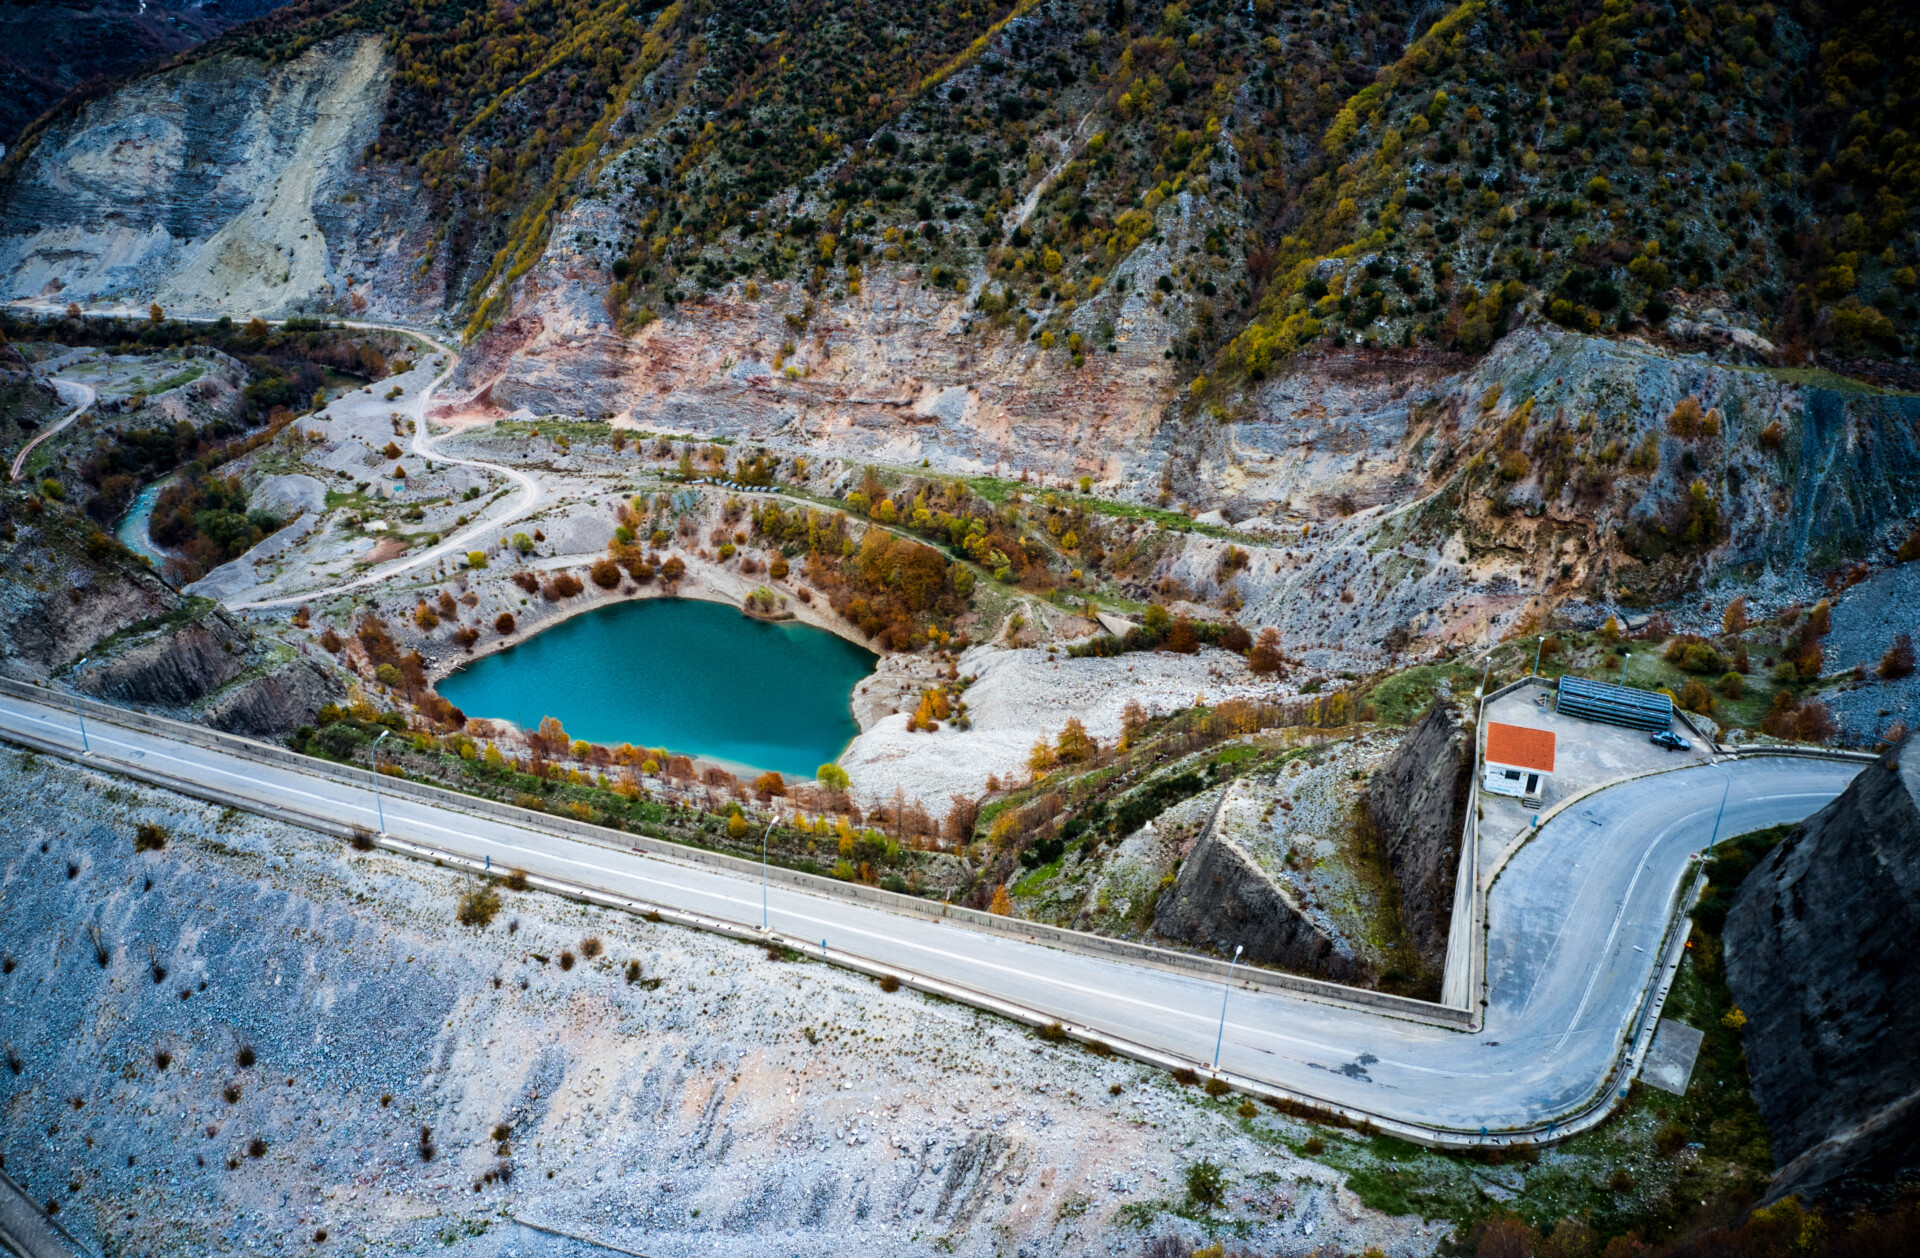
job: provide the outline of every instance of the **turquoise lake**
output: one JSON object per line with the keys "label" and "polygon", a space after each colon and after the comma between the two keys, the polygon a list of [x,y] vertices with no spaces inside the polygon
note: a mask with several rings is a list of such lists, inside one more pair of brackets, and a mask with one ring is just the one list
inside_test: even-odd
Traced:
{"label": "turquoise lake", "polygon": [[610,745],[632,743],[811,779],[818,766],[838,757],[858,731],[848,702],[853,686],[872,671],[877,655],[823,630],[791,622],[773,624],[750,619],[731,606],[701,600],[658,598],[617,604],[580,614],[497,653],[479,659],[439,683],[437,690],[470,717],[505,720],[530,730],[545,716],[557,717],[572,738]]}

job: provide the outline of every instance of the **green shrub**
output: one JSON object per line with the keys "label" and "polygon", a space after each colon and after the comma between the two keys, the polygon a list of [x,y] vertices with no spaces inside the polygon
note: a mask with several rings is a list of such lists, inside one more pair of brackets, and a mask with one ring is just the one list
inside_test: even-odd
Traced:
{"label": "green shrub", "polygon": [[152,823],[141,823],[137,828],[135,838],[135,852],[157,851],[164,848],[168,837],[168,831],[162,826]]}
{"label": "green shrub", "polygon": [[457,906],[456,919],[460,924],[482,929],[488,926],[501,908],[501,899],[491,885],[482,885],[462,896]]}
{"label": "green shrub", "polygon": [[1188,1205],[1203,1210],[1212,1210],[1225,1202],[1226,1189],[1224,1171],[1219,1165],[1209,1160],[1204,1159],[1189,1166],[1184,1174]]}

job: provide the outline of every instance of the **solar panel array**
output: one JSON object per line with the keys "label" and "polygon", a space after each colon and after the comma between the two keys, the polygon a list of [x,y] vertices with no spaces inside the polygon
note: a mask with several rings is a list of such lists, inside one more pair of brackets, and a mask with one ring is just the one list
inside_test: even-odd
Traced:
{"label": "solar panel array", "polygon": [[1637,689],[1570,676],[1562,676],[1558,681],[1557,710],[1562,713],[1594,721],[1647,730],[1667,730],[1672,722],[1672,699],[1664,693]]}

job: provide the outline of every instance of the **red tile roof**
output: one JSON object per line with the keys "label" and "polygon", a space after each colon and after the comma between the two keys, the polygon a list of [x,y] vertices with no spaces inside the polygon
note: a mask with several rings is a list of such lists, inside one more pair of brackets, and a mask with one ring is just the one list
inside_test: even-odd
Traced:
{"label": "red tile roof", "polygon": [[1487,762],[1550,773],[1555,769],[1555,735],[1549,731],[1491,722],[1487,726],[1485,758]]}

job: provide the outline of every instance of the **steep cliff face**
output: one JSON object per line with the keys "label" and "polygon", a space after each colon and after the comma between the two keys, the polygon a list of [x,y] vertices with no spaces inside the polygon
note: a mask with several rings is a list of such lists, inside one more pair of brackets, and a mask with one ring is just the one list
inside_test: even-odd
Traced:
{"label": "steep cliff face", "polygon": [[1404,923],[1423,968],[1436,973],[1444,968],[1463,822],[1469,791],[1474,731],[1472,723],[1449,698],[1441,698],[1405,737],[1372,777],[1367,792],[1367,810],[1399,887]]}
{"label": "steep cliff face", "polygon": [[[40,684],[71,685],[95,697],[252,736],[277,738],[312,720],[319,707],[346,694],[337,671],[269,642],[210,601],[189,599],[170,588],[71,509],[50,504],[14,516],[12,500],[0,507],[0,674]],[[89,662],[77,677],[72,667],[83,658]]]}
{"label": "steep cliff face", "polygon": [[1010,335],[967,334],[968,305],[953,294],[927,289],[911,272],[877,267],[859,295],[828,303],[798,335],[786,320],[809,300],[797,286],[769,285],[753,300],[736,290],[657,321],[630,340],[613,335],[599,311],[560,298],[503,326],[462,362],[460,384],[495,407],[606,415],[645,429],[713,433],[788,449],[910,465],[925,459],[945,472],[1049,475],[1119,485],[1145,450],[1173,373],[1161,357],[1172,324],[1144,312],[1137,334],[1113,355],[1097,355],[1082,371],[1062,370],[1057,357]]}
{"label": "steep cliff face", "polygon": [[378,38],[366,33],[331,39],[280,65],[232,54],[210,56],[141,80],[51,122],[0,195],[0,296],[159,304],[182,313],[272,314],[324,309],[395,316],[433,305],[436,282],[432,270],[418,265],[429,244],[424,210],[390,172],[361,168],[358,156],[376,135],[391,69]]}
{"label": "steep cliff face", "polygon": [[1920,744],[1913,735],[1860,775],[1840,797],[1795,829],[1741,884],[1724,929],[1727,977],[1738,1006],[1746,1015],[1745,1050],[1756,1100],[1771,1130],[1778,1171],[1772,1192],[1834,1192],[1920,1173],[1920,984],[1915,942],[1920,936]]}
{"label": "steep cliff face", "polygon": [[1347,945],[1316,923],[1291,892],[1270,874],[1217,823],[1209,825],[1181,865],[1175,884],[1162,895],[1154,911],[1154,930],[1163,937],[1210,948],[1223,957],[1232,957],[1236,946],[1244,947],[1243,962],[1267,964],[1344,983],[1368,986],[1375,980],[1374,970]]}

